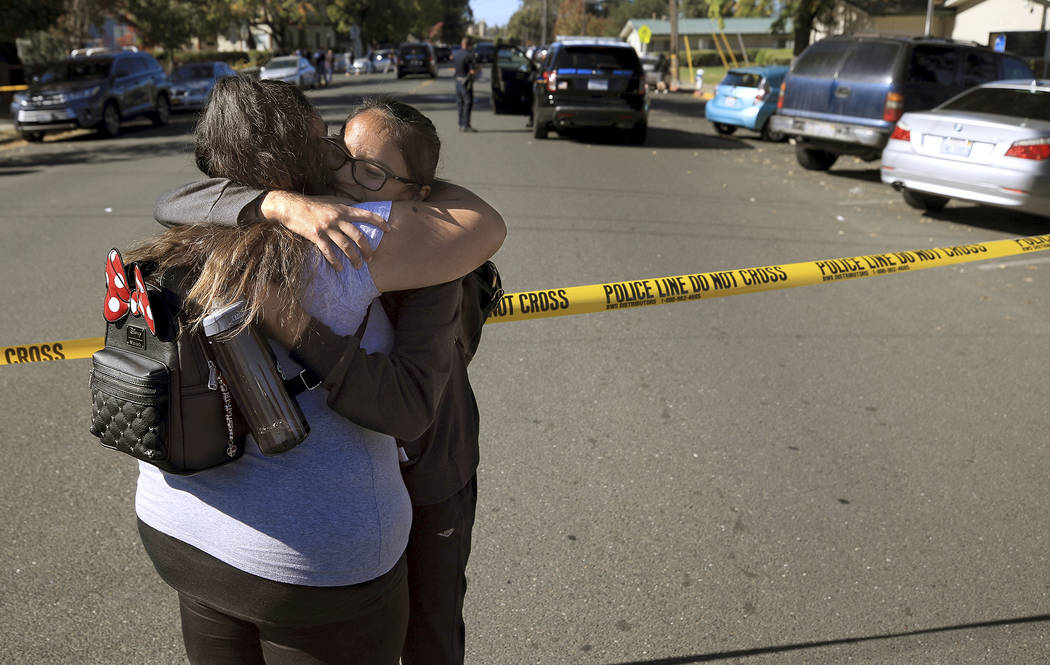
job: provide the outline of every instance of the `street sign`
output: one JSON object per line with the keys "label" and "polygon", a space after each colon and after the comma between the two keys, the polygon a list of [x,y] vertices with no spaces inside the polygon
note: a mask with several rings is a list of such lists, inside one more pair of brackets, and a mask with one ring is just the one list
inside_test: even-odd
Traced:
{"label": "street sign", "polygon": [[638,30],[638,35],[641,43],[646,44],[650,42],[652,34],[651,30],[648,25],[642,25]]}

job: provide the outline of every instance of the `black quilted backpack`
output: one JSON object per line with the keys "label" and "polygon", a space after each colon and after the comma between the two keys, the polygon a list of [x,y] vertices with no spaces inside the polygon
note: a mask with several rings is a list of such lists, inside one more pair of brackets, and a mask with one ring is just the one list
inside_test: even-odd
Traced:
{"label": "black quilted backpack", "polygon": [[224,381],[210,355],[207,342],[199,329],[179,335],[178,321],[182,289],[175,270],[146,281],[141,265],[133,264],[125,268],[118,250],[110,250],[106,262],[107,291],[104,307],[106,331],[104,348],[93,354],[90,379],[93,407],[90,431],[105,446],[154,465],[173,474],[190,474],[239,459],[243,455],[246,430]]}

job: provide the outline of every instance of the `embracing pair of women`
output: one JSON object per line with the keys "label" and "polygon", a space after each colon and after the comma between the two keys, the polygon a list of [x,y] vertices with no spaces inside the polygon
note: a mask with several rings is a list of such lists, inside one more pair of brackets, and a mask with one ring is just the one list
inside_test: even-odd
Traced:
{"label": "embracing pair of women", "polygon": [[141,463],[135,505],[143,544],[161,577],[178,592],[184,641],[191,663],[437,663],[462,662],[464,575],[476,502],[477,412],[457,334],[463,299],[461,278],[490,257],[502,243],[506,228],[498,213],[466,189],[434,179],[441,145],[432,122],[412,107],[389,99],[368,101],[350,115],[338,137],[326,137],[324,122],[300,91],[283,83],[236,77],[219,81],[196,129],[196,163],[210,179],[175,190],[157,201],[156,217],[172,228],[131,252],[129,259],[154,262],[159,270],[188,265],[195,279],[188,296],[193,308],[184,325],[194,325],[208,312],[240,299],[268,333],[286,376],[305,368],[324,378],[320,388],[298,396],[312,433],[299,447],[269,458],[250,445],[242,460],[192,476],[173,476]]}

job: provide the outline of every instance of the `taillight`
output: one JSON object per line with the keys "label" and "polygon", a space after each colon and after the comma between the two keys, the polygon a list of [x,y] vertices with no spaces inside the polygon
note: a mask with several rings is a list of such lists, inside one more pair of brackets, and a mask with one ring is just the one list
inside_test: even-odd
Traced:
{"label": "taillight", "polygon": [[777,102],[777,107],[778,111],[782,110],[785,96],[786,86],[786,80],[781,83],[780,88],[780,93]]}
{"label": "taillight", "polygon": [[639,82],[639,94],[643,95],[647,94],[648,91],[647,76],[644,71],[640,73]]}
{"label": "taillight", "polygon": [[1029,139],[1012,144],[1005,154],[1007,156],[1023,159],[1036,160],[1041,160],[1050,159],[1050,139],[1046,138]]}
{"label": "taillight", "polygon": [[543,80],[545,81],[547,90],[551,92],[555,92],[557,88],[557,76],[556,71],[551,70],[543,72]]}
{"label": "taillight", "polygon": [[894,129],[890,136],[890,140],[896,140],[910,142],[911,139],[910,134],[910,130],[906,127],[900,124],[898,124]]}
{"label": "taillight", "polygon": [[754,99],[754,104],[759,104],[765,100],[768,95],[770,91],[768,84],[764,82],[760,88]]}
{"label": "taillight", "polygon": [[883,116],[883,120],[887,122],[897,122],[903,114],[903,103],[904,99],[902,94],[893,92],[889,92],[886,96]]}

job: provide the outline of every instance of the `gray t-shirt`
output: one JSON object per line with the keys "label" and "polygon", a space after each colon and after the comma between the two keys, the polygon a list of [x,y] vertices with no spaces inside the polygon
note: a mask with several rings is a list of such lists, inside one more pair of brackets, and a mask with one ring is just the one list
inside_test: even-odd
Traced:
{"label": "gray t-shirt", "polygon": [[[241,570],[270,580],[312,586],[344,586],[371,580],[391,569],[406,548],[411,521],[411,505],[400,474],[394,438],[354,425],[328,408],[323,388],[297,396],[312,431],[301,445],[277,456],[265,457],[250,440],[242,460],[191,476],[170,475],[141,462],[135,509],[143,523],[185,542]],[[379,295],[367,267],[357,270],[347,264],[337,273],[318,256],[311,288],[303,304],[306,311],[341,335],[353,335],[372,301]],[[370,351],[390,351],[394,332],[381,307],[372,307],[361,345]],[[299,370],[284,348],[274,344],[275,353],[287,376]],[[369,225],[358,225],[376,248],[383,232]],[[389,213],[389,201],[377,204],[360,204],[386,217]]]}

